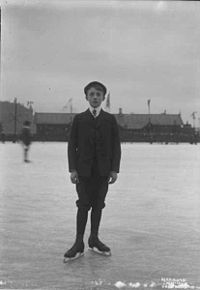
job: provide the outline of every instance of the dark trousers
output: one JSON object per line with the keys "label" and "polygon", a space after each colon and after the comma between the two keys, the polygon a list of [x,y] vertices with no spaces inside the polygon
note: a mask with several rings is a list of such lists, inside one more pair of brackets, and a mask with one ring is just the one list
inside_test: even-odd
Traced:
{"label": "dark trousers", "polygon": [[98,171],[98,167],[95,161],[93,168],[91,176],[87,177],[79,176],[79,182],[76,186],[78,196],[78,200],[76,202],[78,208],[77,215],[77,237],[82,239],[84,234],[88,216],[88,212],[92,207],[91,216],[91,235],[97,236],[98,234],[99,227],[102,214],[102,210],[105,206],[105,200],[108,189],[108,176],[100,176]]}
{"label": "dark trousers", "polygon": [[100,176],[99,174],[97,161],[95,159],[94,161],[91,172],[91,176],[89,177],[79,176],[79,182],[76,186],[77,193],[78,195],[78,199],[76,203],[79,208],[87,208],[88,210],[92,207],[94,209],[101,209],[105,207],[105,200],[108,189],[108,176]]}

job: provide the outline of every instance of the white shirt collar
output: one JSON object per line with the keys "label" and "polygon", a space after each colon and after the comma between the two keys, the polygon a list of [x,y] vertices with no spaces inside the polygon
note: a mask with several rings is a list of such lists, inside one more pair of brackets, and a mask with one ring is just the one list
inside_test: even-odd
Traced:
{"label": "white shirt collar", "polygon": [[93,106],[89,106],[89,109],[92,115],[93,115],[93,111],[95,108],[96,112],[96,117],[95,118],[99,116],[97,115],[99,115],[101,110],[101,106],[100,106],[96,108],[91,107]]}

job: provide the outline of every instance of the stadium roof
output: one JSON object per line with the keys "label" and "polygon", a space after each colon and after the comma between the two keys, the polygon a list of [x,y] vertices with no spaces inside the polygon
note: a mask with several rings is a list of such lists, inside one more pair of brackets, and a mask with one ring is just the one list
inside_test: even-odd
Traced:
{"label": "stadium roof", "polygon": [[150,114],[152,115],[144,114],[116,114],[115,116],[119,125],[128,129],[140,129],[144,127],[149,123],[153,125],[169,126],[176,125],[183,125],[183,122],[181,117],[180,114],[167,114],[163,113],[161,114]]}
{"label": "stadium roof", "polygon": [[[119,125],[122,127],[129,129],[141,129],[146,126],[149,122],[153,125],[159,125],[166,126],[179,125],[179,126],[183,125],[183,122],[181,117],[180,114],[169,114],[163,113],[161,114],[150,114],[152,115],[144,114],[114,114]],[[35,113],[35,123],[38,124],[69,124],[72,120],[75,115],[75,113]]]}
{"label": "stadium roof", "polygon": [[71,122],[75,114],[76,113],[35,113],[35,123],[38,124],[67,124]]}

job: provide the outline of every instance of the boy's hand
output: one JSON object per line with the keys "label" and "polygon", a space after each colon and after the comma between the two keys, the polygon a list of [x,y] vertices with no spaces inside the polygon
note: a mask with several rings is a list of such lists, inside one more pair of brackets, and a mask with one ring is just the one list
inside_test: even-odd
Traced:
{"label": "boy's hand", "polygon": [[115,171],[111,171],[109,177],[108,181],[110,181],[107,183],[111,184],[115,183],[115,182],[117,179],[118,175]]}
{"label": "boy's hand", "polygon": [[77,171],[72,171],[70,177],[72,183],[75,184],[79,183],[79,180]]}

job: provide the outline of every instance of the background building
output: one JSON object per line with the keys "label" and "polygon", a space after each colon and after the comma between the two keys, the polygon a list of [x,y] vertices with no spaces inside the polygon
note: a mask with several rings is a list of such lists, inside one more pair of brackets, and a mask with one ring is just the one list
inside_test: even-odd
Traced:
{"label": "background building", "polygon": [[[197,141],[197,137],[193,128],[188,124],[185,125],[183,122],[180,114],[168,114],[164,113],[160,114],[123,114],[121,109],[118,114],[114,114],[116,119],[119,126],[120,135],[121,141],[128,142],[166,142],[164,143],[173,142],[187,142],[194,143]],[[75,114],[73,113],[35,113],[36,137],[35,135],[36,140],[51,141],[66,141],[68,140],[71,124]]]}
{"label": "background building", "polygon": [[[190,124],[184,124],[180,114],[169,114],[165,113],[157,114],[123,114],[121,107],[118,114],[114,114],[119,127],[120,137],[122,142],[159,142],[164,143],[173,142],[177,143],[182,142],[196,143],[200,141],[200,135],[198,131],[193,128]],[[33,110],[31,104],[27,107],[19,103],[18,104],[16,98],[13,103],[7,102],[0,102],[0,131],[1,139],[16,141],[19,137],[25,120],[31,121],[31,132],[33,136],[33,140],[42,141],[68,141],[71,126],[75,113],[41,113],[37,112],[33,115]]]}
{"label": "background building", "polygon": [[7,140],[13,139],[13,138],[17,139],[19,136],[21,132],[23,125],[24,121],[28,120],[31,124],[31,130],[32,134],[36,134],[36,128],[34,123],[33,120],[34,119],[32,106],[26,107],[23,105],[19,103],[18,104],[16,98],[13,103],[7,101],[3,102],[0,101],[0,132],[2,135],[2,131],[5,135]]}
{"label": "background building", "polygon": [[73,113],[35,113],[34,121],[36,128],[36,137],[35,135],[36,140],[45,141],[64,141],[68,140],[69,133],[71,125],[73,119],[75,114]]}

